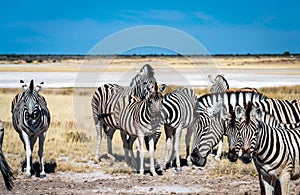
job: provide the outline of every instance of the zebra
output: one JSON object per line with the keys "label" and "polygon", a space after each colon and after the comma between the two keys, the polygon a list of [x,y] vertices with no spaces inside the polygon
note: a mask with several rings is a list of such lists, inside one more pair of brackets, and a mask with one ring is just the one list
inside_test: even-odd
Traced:
{"label": "zebra", "polygon": [[163,167],[165,170],[167,163],[173,160],[170,157],[170,153],[171,139],[175,133],[175,137],[173,140],[173,148],[171,156],[173,157],[173,153],[175,150],[176,160],[176,171],[181,172],[182,170],[180,163],[180,142],[182,131],[182,129],[187,128],[187,132],[185,141],[186,143],[186,158],[189,158],[190,148],[189,148],[192,132],[189,127],[193,124],[194,118],[194,114],[195,106],[197,101],[197,97],[192,89],[182,88],[183,89],[178,89],[164,96],[162,102],[162,119],[161,123],[165,125],[166,143],[166,150],[165,157],[163,163]]}
{"label": "zebra", "polygon": [[[108,154],[112,155],[112,138],[116,130],[115,125],[115,121],[110,120],[106,118],[100,121],[98,116],[105,112],[106,109],[114,107],[119,98],[124,96],[131,95],[131,94],[141,99],[145,99],[147,95],[147,91],[144,87],[148,84],[153,84],[156,80],[154,76],[154,70],[149,64],[145,64],[140,70],[140,72],[132,79],[129,87],[125,88],[116,84],[105,84],[101,86],[94,92],[91,103],[93,118],[95,123],[97,135],[97,140],[95,156],[95,162],[98,162],[100,155],[100,148],[102,137],[102,128],[107,137],[107,142]],[[121,134],[122,140],[123,140],[124,148],[128,148],[128,142],[126,136]],[[126,156],[126,150],[125,151],[125,158]]]}
{"label": "zebra", "polygon": [[13,125],[15,129],[19,134],[20,139],[23,143],[26,154],[26,170],[25,175],[30,178],[33,171],[32,164],[32,151],[38,136],[39,140],[39,148],[38,153],[40,160],[40,170],[41,168],[40,177],[42,178],[47,176],[44,169],[44,164],[43,151],[44,143],[46,136],[46,131],[48,130],[50,122],[50,115],[45,98],[39,94],[40,89],[41,90],[44,83],[42,82],[34,88],[34,82],[35,81],[31,80],[29,87],[25,84],[23,80],[20,80],[20,83],[24,91],[16,95],[12,102],[11,110],[12,112],[12,119]]}
{"label": "zebra", "polygon": [[13,187],[14,184],[13,181],[15,178],[14,176],[11,168],[7,162],[3,153],[2,148],[3,141],[4,137],[4,125],[2,120],[0,118],[0,170],[2,174],[3,180],[4,178],[5,187],[6,185],[7,190],[11,191]]}
{"label": "zebra", "polygon": [[[250,103],[253,103],[255,107],[259,107],[265,112],[270,114],[262,115],[261,119],[263,122],[273,127],[294,128],[296,124],[300,122],[300,103],[296,100],[291,101],[287,100],[267,98],[267,99],[262,100],[255,102],[249,102],[246,106]],[[238,158],[238,154],[240,149],[238,144],[239,140],[238,139],[238,135],[240,127],[236,117],[237,112],[233,112],[231,115],[231,119],[229,119],[229,124],[227,129],[229,149],[228,158],[231,162],[235,162]],[[274,117],[277,120],[273,120]],[[241,108],[236,108],[239,109]]]}
{"label": "zebra", "polygon": [[162,93],[165,89],[165,85],[161,85],[159,90],[156,81],[153,87],[149,87],[150,93],[147,99],[142,100],[132,95],[120,97],[113,112],[111,113],[104,113],[100,115],[100,118],[105,118],[109,116],[114,116],[116,123],[116,127],[130,136],[134,138],[138,138],[138,143],[140,150],[140,174],[143,175],[144,173],[144,139],[147,135],[149,138],[149,144],[150,166],[150,171],[154,177],[157,175],[154,165],[154,148],[156,133],[160,131],[160,126],[162,118],[161,116],[162,102],[163,97]]}
{"label": "zebra", "polygon": [[[280,191],[284,194],[290,194],[290,180],[294,180],[300,178],[300,166],[299,162],[300,156],[300,123],[294,124],[293,129],[285,128],[285,126],[273,127],[272,125],[276,125],[280,124],[280,121],[274,123],[268,124],[264,122],[262,117],[265,115],[269,116],[271,122],[278,119],[266,112],[260,107],[256,107],[256,105],[249,103],[245,110],[244,108],[236,107],[237,119],[239,126],[240,145],[243,153],[241,158],[244,163],[250,163],[252,158],[259,175],[260,187],[262,193],[271,194],[275,191]],[[280,186],[276,185],[279,180]]]}
{"label": "zebra", "polygon": [[[227,112],[227,114],[232,112],[237,105],[246,105],[249,101],[254,102],[267,98],[266,96],[259,92],[255,89],[248,88],[244,88],[236,91],[227,91],[222,93],[218,93],[206,94],[198,98],[196,108],[196,119],[193,127],[194,138],[191,157],[193,157],[193,164],[200,166],[204,166],[206,162],[206,158],[209,153],[214,146],[222,139],[223,135],[226,135],[226,123],[220,119],[219,122],[216,120],[212,121],[211,117],[208,116],[205,111],[207,109],[211,109],[216,103],[221,101],[224,105]],[[214,123],[218,123],[217,125],[212,124]]]}

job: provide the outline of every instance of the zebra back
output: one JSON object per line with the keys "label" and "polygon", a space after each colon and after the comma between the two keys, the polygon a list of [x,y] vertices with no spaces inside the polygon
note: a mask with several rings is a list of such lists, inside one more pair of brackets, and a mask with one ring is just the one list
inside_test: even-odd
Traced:
{"label": "zebra back", "polygon": [[288,100],[274,99],[268,98],[255,103],[255,107],[259,107],[263,109],[263,111],[269,114],[274,116],[279,122],[279,123],[288,124],[293,124],[299,122],[300,122],[300,104],[295,100],[290,101]]}

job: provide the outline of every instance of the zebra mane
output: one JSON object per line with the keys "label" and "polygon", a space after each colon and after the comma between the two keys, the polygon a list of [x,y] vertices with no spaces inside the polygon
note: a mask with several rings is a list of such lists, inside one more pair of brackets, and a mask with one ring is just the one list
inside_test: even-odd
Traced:
{"label": "zebra mane", "polygon": [[34,89],[34,83],[33,78],[30,83],[29,89],[30,91],[30,93],[32,93]]}
{"label": "zebra mane", "polygon": [[237,90],[228,90],[225,92],[223,93],[242,93],[240,92],[245,93],[251,93],[260,94],[264,96],[265,98],[266,96],[260,92],[255,88],[251,88],[245,87],[246,88],[242,88]]}
{"label": "zebra mane", "polygon": [[252,102],[248,102],[246,106],[245,117],[246,121],[245,119],[246,124],[249,124],[251,116],[250,115],[251,112],[253,107],[253,103]]}

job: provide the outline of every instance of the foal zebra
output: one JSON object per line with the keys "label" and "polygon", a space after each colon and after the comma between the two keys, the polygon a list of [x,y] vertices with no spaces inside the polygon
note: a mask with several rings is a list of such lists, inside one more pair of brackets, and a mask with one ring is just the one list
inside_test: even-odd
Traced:
{"label": "foal zebra", "polygon": [[[274,191],[281,190],[282,194],[290,194],[290,180],[294,180],[300,178],[300,166],[299,162],[300,156],[300,123],[296,124],[297,128],[291,129],[280,127],[273,127],[261,120],[263,115],[270,115],[264,112],[260,107],[256,107],[249,103],[246,109],[236,108],[238,123],[239,121],[240,141],[239,145],[242,147],[243,154],[241,159],[242,159],[244,163],[249,163],[253,157],[253,159],[257,170],[259,174],[261,192],[266,192],[266,194],[273,194]],[[277,179],[280,183],[280,190],[276,184]],[[271,116],[270,116],[271,121],[277,119]]]}
{"label": "foal zebra", "polygon": [[[129,87],[127,88],[122,87],[116,84],[105,84],[97,89],[93,95],[91,104],[92,108],[93,118],[95,123],[97,135],[97,145],[95,155],[95,161],[98,162],[100,155],[100,148],[102,137],[102,129],[107,135],[107,143],[108,153],[112,155],[112,138],[114,133],[116,129],[116,121],[111,117],[100,119],[99,118],[100,115],[107,112],[110,113],[113,109],[120,98],[129,95],[133,95],[141,99],[146,99],[148,91],[144,88],[149,84],[154,84],[155,80],[153,68],[147,64],[140,69],[140,71],[132,80]],[[122,137],[124,148],[129,147],[126,139],[126,135],[123,134]],[[125,157],[126,155],[126,149],[125,151]]]}
{"label": "foal zebra", "polygon": [[156,81],[154,86],[148,89],[151,90],[148,98],[143,100],[131,95],[127,96],[120,97],[113,112],[112,113],[102,114],[101,118],[105,118],[109,116],[114,116],[116,123],[116,127],[130,136],[134,138],[138,138],[138,142],[140,150],[140,174],[143,175],[144,173],[144,139],[147,135],[149,138],[149,143],[150,165],[150,171],[154,177],[158,174],[155,172],[154,161],[154,148],[156,133],[160,131],[161,118],[162,100],[162,91],[166,88],[163,84],[159,90]]}
{"label": "foal zebra", "polygon": [[23,80],[20,80],[20,82],[24,91],[16,95],[12,102],[11,108],[13,125],[15,129],[19,134],[21,140],[22,140],[26,154],[26,170],[25,175],[30,178],[33,171],[32,164],[32,151],[38,136],[39,140],[39,148],[38,153],[40,160],[40,177],[45,177],[46,175],[44,170],[43,149],[44,143],[46,136],[46,132],[48,129],[50,122],[50,115],[45,98],[38,93],[42,89],[43,82],[38,85],[34,89],[34,82],[35,81],[31,80],[29,87],[25,84]]}
{"label": "foal zebra", "polygon": [[13,187],[13,179],[15,179],[13,175],[12,169],[10,167],[6,160],[2,150],[2,146],[4,135],[4,125],[2,121],[0,119],[0,170],[2,174],[2,176],[4,180],[5,185],[8,190],[11,191]]}

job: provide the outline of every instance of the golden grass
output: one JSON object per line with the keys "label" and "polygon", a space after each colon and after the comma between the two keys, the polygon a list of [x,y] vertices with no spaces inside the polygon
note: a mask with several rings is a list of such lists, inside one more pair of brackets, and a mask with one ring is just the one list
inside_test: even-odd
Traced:
{"label": "golden grass", "polygon": [[[46,98],[51,115],[51,124],[46,137],[44,153],[45,161],[55,160],[57,163],[57,171],[90,172],[97,169],[101,169],[107,173],[131,173],[132,169],[121,164],[115,163],[100,162],[99,166],[91,166],[89,162],[93,160],[94,156],[94,148],[89,145],[95,145],[96,130],[94,126],[90,104],[92,89],[87,90],[81,89],[76,91],[78,97],[73,95],[74,89],[48,89],[40,93]],[[11,116],[10,107],[12,99],[19,90],[13,89],[0,89],[0,114],[1,118],[5,123],[5,134],[3,146],[3,150],[7,157],[9,163],[16,173],[21,170],[20,163],[25,158],[25,154],[22,143],[18,135],[13,128],[11,120]],[[251,165],[241,165],[241,163],[230,163],[225,159],[217,166],[213,169],[209,171],[209,175],[216,177],[222,175],[226,175],[230,177],[241,177],[244,175],[256,175],[255,168]],[[300,86],[289,87],[263,88],[259,90],[269,97],[291,99],[299,99],[300,95]],[[82,129],[78,129],[74,115],[74,107],[73,102],[75,97],[82,98],[82,101],[87,101],[80,108],[83,119],[83,124]],[[124,156],[124,152],[122,146],[119,132],[116,132],[113,141],[113,153],[119,156]],[[162,159],[164,155],[165,141],[164,133],[158,143],[158,150],[155,155],[158,160]],[[104,138],[101,145],[101,154],[107,154],[106,141]],[[33,153],[33,162],[38,160],[37,152],[38,148],[36,143]],[[196,93],[200,95],[208,92],[208,89],[195,89]],[[185,136],[183,133],[182,140],[182,156],[185,156],[185,145],[183,140]],[[173,90],[177,86],[172,86],[169,90]],[[223,150],[226,151],[226,143]]]}

